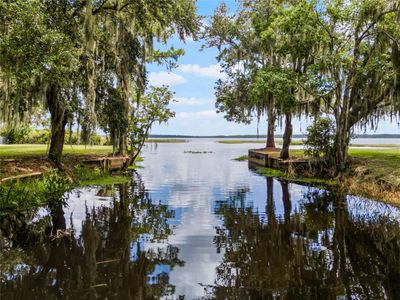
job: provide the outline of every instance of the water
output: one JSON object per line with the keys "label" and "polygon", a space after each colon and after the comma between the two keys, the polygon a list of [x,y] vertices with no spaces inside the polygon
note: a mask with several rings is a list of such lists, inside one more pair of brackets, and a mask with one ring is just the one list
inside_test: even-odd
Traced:
{"label": "water", "polygon": [[1,219],[1,299],[279,299],[400,299],[400,210],[373,200],[338,194],[260,176],[248,169],[246,162],[238,162],[231,159],[246,153],[250,145],[243,144],[235,145],[219,144],[212,140],[196,140],[183,144],[160,144],[148,147],[144,153],[143,167],[134,174],[130,183],[111,187],[94,187],[75,190],[70,194],[67,207],[50,211],[43,209]]}

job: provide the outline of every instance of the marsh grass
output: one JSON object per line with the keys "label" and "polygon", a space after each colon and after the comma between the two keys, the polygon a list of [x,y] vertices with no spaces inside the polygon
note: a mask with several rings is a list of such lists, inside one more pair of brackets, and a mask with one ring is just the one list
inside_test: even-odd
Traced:
{"label": "marsh grass", "polygon": [[274,177],[280,179],[286,180],[292,182],[302,184],[309,185],[322,188],[333,188],[337,187],[337,183],[332,179],[311,178],[307,177],[303,177],[295,175],[290,174],[286,172],[280,170],[268,168],[258,168],[256,171],[258,174],[269,177]]}
{"label": "marsh grass", "polygon": [[235,158],[232,160],[239,161],[247,161],[248,159],[248,155],[243,155],[241,156],[240,156],[236,158]]}
{"label": "marsh grass", "polygon": [[123,176],[120,174],[116,174],[114,175],[107,172],[103,172],[98,169],[93,169],[87,168],[77,165],[74,171],[74,177],[75,185],[80,187],[87,186],[96,186],[109,185],[125,183],[129,181],[129,176]]}

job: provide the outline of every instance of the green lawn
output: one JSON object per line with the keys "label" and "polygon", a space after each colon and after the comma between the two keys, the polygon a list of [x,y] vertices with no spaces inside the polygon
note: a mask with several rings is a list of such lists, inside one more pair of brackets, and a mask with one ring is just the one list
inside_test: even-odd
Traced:
{"label": "green lawn", "polygon": [[[12,145],[0,145],[0,157],[30,156],[35,155],[46,155],[48,150],[48,145],[42,144],[14,144]],[[91,146],[79,145],[65,145],[64,148],[63,154],[107,154],[112,152],[112,146],[106,145],[108,146],[98,145]],[[150,139],[146,142],[151,143],[184,143],[188,140],[181,139]]]}
{"label": "green lawn", "polygon": [[365,161],[368,168],[371,172],[370,176],[377,178],[385,178],[392,183],[399,184],[400,178],[400,149],[350,149],[349,153],[352,157],[362,159]]}
{"label": "green lawn", "polygon": [[[39,145],[35,144],[21,144],[17,145],[0,145],[0,157],[10,157],[23,156],[42,155],[46,155],[48,150],[48,145],[40,144]],[[65,145],[63,154],[107,154],[112,152],[112,146],[96,146],[74,145]]]}

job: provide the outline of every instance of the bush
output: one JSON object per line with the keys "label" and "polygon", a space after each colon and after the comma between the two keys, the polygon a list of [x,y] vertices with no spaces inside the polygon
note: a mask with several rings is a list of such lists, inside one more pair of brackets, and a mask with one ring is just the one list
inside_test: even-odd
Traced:
{"label": "bush", "polygon": [[48,144],[50,140],[50,131],[46,129],[42,129],[40,130],[39,129],[31,131],[27,138],[26,143],[33,144]]}
{"label": "bush", "polygon": [[48,206],[50,209],[58,207],[66,204],[67,193],[71,190],[72,186],[69,180],[54,170],[48,172],[40,179],[35,179],[0,185],[0,216],[4,213],[11,211],[23,211],[32,209],[33,207],[44,206]]}
{"label": "bush", "polygon": [[20,144],[25,143],[28,137],[29,131],[30,133],[30,129],[29,127],[21,126],[22,127],[10,128],[2,130],[0,134],[4,139],[4,143],[7,144]]}
{"label": "bush", "polygon": [[[72,145],[77,145],[78,143],[78,136],[76,132],[73,132],[71,138],[71,142],[70,139],[70,135],[68,131],[65,136],[65,144],[70,144],[70,141]],[[104,144],[103,140],[101,136],[95,133],[93,133],[90,138],[90,145],[100,145]],[[83,139],[81,136],[80,143],[81,144],[82,144],[84,140]]]}
{"label": "bush", "polygon": [[315,120],[314,124],[307,128],[307,138],[305,142],[305,154],[312,157],[317,158],[326,157],[330,157],[333,152],[333,146],[335,129],[332,120],[325,118],[319,118]]}

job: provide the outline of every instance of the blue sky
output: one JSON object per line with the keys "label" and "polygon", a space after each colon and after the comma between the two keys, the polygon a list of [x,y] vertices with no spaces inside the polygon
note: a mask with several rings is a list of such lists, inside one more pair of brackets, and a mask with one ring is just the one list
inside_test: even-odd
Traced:
{"label": "blue sky", "polygon": [[[186,54],[179,59],[177,68],[168,73],[165,67],[161,66],[151,65],[148,67],[150,84],[158,86],[163,85],[169,85],[171,90],[175,92],[175,98],[177,102],[171,104],[171,108],[176,112],[176,117],[170,120],[167,124],[155,125],[151,134],[207,135],[225,135],[248,134],[257,134],[257,126],[260,134],[265,134],[266,128],[266,118],[261,118],[259,126],[256,119],[251,125],[238,124],[224,120],[223,114],[217,114],[215,111],[215,105],[214,86],[216,81],[224,75],[220,73],[220,68],[218,63],[215,58],[217,54],[217,49],[207,49],[200,51],[202,42],[190,40],[184,43],[175,37],[168,42],[168,46],[173,46],[176,48],[183,48]],[[221,2],[221,0],[197,0],[198,14],[208,17],[210,17]],[[393,133],[400,134],[400,128],[396,121],[382,121],[376,131],[367,131],[367,133]],[[305,133],[308,124],[307,120],[294,120],[293,124],[294,128],[294,134]],[[225,0],[225,2],[233,11],[235,7],[235,0]],[[277,134],[282,133],[282,129],[278,126],[276,132]]]}

